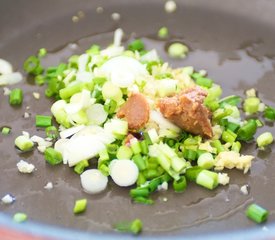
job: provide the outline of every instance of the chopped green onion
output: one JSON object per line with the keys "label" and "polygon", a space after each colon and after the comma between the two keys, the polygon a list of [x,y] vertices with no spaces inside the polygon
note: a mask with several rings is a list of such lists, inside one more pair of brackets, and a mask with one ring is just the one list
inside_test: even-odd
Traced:
{"label": "chopped green onion", "polygon": [[257,125],[255,120],[254,119],[250,119],[247,123],[240,128],[237,133],[238,137],[237,138],[242,141],[247,141],[251,140],[256,132],[257,128]]}
{"label": "chopped green onion", "polygon": [[225,150],[223,145],[221,144],[220,140],[215,140],[211,142],[211,146],[217,149],[217,153],[223,152]]}
{"label": "chopped green onion", "polygon": [[40,50],[39,48],[38,57],[40,57],[41,58],[47,55],[47,50],[45,48],[41,48]]}
{"label": "chopped green onion", "polygon": [[140,142],[141,152],[141,153],[146,155],[147,153],[148,155],[149,150],[148,145],[146,141],[147,140],[144,140]]}
{"label": "chopped green onion", "polygon": [[151,169],[153,168],[149,169],[148,169],[143,172],[143,173],[147,180],[148,179],[152,179],[159,176],[159,173],[157,169]]}
{"label": "chopped green onion", "polygon": [[136,154],[141,153],[141,147],[140,142],[136,139],[134,138],[130,140],[130,145],[131,149],[135,155]]}
{"label": "chopped green onion", "polygon": [[82,173],[83,173],[85,168],[89,166],[89,162],[87,160],[83,160],[79,162],[74,166],[74,172],[75,172],[80,175]]}
{"label": "chopped green onion", "polygon": [[223,107],[227,104],[229,105],[236,106],[240,103],[241,103],[242,100],[241,97],[233,95],[229,96],[228,96],[224,98],[219,101],[221,107]]}
{"label": "chopped green onion", "polygon": [[235,152],[238,152],[239,153],[241,149],[241,143],[238,141],[237,141],[233,143],[231,147],[231,150]]}
{"label": "chopped green onion", "polygon": [[208,78],[202,77],[196,79],[196,84],[203,87],[210,88],[212,87],[213,82],[214,81]]}
{"label": "chopped green onion", "polygon": [[39,86],[44,84],[46,80],[46,78],[42,75],[38,75],[34,77],[36,78],[34,79],[36,84],[39,85]]}
{"label": "chopped green onion", "polygon": [[61,89],[59,92],[60,97],[65,100],[70,98],[73,95],[79,92],[83,89],[84,86],[82,82],[79,82],[75,83],[66,87],[66,88]]}
{"label": "chopped green onion", "polygon": [[256,113],[258,110],[259,109],[260,99],[256,97],[251,97],[244,100],[244,102],[243,107],[245,112],[251,114]]}
{"label": "chopped green onion", "polygon": [[143,225],[141,220],[140,219],[136,219],[130,222],[122,222],[115,225],[115,229],[118,231],[122,232],[126,232],[131,233],[136,235],[140,233],[142,230],[142,225]]}
{"label": "chopped green onion", "polygon": [[31,56],[25,60],[23,67],[26,72],[30,74],[37,75],[41,74],[43,71],[43,69],[41,65],[40,64],[40,59],[35,56]]}
{"label": "chopped green onion", "polygon": [[266,221],[268,217],[269,214],[267,210],[260,206],[256,204],[252,204],[250,205],[249,205],[246,211],[246,216],[252,220],[257,223],[262,223]]}
{"label": "chopped green onion", "polygon": [[46,135],[47,137],[53,139],[57,139],[59,135],[59,133],[56,127],[54,126],[49,126],[45,128]]}
{"label": "chopped green onion", "polygon": [[19,136],[15,139],[15,145],[22,151],[27,151],[32,149],[34,145],[34,143],[27,137],[23,135]]}
{"label": "chopped green onion", "polygon": [[46,149],[44,153],[45,160],[51,165],[55,165],[59,164],[63,161],[62,154],[54,149],[50,147]]}
{"label": "chopped green onion", "polygon": [[158,37],[164,39],[162,38],[167,38],[169,33],[168,30],[168,28],[166,27],[161,27],[158,32]]}
{"label": "chopped green onion", "polygon": [[76,200],[75,203],[73,210],[74,214],[77,214],[82,213],[86,210],[87,206],[87,199],[78,199],[80,200]]}
{"label": "chopped green onion", "polygon": [[269,132],[265,132],[263,133],[259,136],[258,137],[256,141],[257,141],[258,148],[259,147],[261,148],[266,146],[270,144],[274,141],[272,134]]}
{"label": "chopped green onion", "polygon": [[11,130],[11,128],[7,127],[3,127],[1,131],[2,135],[6,135],[10,134]]}
{"label": "chopped green onion", "polygon": [[222,133],[222,140],[224,141],[232,144],[236,139],[237,138],[237,134],[236,134],[230,130],[229,129],[225,131]]}
{"label": "chopped green onion", "polygon": [[36,127],[48,127],[52,125],[52,118],[51,116],[37,115],[36,116]]}
{"label": "chopped green onion", "polygon": [[208,170],[201,170],[197,176],[196,181],[197,184],[202,186],[208,189],[212,190],[218,186],[218,174],[216,172],[212,172]]}
{"label": "chopped green onion", "polygon": [[258,119],[256,119],[256,123],[258,128],[265,126],[263,125],[265,124],[261,123],[263,122]]}
{"label": "chopped green onion", "polygon": [[136,51],[140,51],[144,50],[144,46],[145,48],[143,41],[141,39],[137,39],[133,41],[128,45],[128,49],[134,52]]}
{"label": "chopped green onion", "polygon": [[239,129],[240,125],[232,122],[227,122],[226,126],[227,128],[228,129],[232,131],[233,132],[235,132]]}
{"label": "chopped green onion", "polygon": [[151,205],[155,202],[151,199],[146,197],[139,196],[141,197],[137,197],[133,198],[134,203],[136,203],[148,205]]}
{"label": "chopped green onion", "polygon": [[191,149],[187,149],[185,148],[183,152],[183,157],[186,159],[193,161],[197,159],[197,152]]}
{"label": "chopped green onion", "polygon": [[103,175],[105,176],[109,176],[110,172],[110,171],[109,167],[105,164],[101,164],[99,168],[98,168]]}
{"label": "chopped green onion", "polygon": [[207,152],[202,154],[201,154],[198,159],[197,162],[198,166],[204,169],[209,169],[213,168],[213,167],[215,163],[215,161],[212,154]]}
{"label": "chopped green onion", "polygon": [[86,53],[90,54],[91,55],[96,55],[100,53],[100,46],[95,44],[93,45],[87,50],[86,49]]}
{"label": "chopped green onion", "polygon": [[17,212],[19,213],[15,213],[13,217],[13,221],[18,222],[16,223],[21,223],[26,221],[28,218],[28,217],[25,213]]}
{"label": "chopped green onion", "polygon": [[198,174],[204,169],[198,166],[194,166],[194,167],[189,168],[186,170],[185,177],[188,179],[186,180],[192,181],[196,181]]}
{"label": "chopped green onion", "polygon": [[143,188],[139,188],[131,189],[130,191],[130,195],[132,198],[141,197],[148,197],[150,192],[149,193],[149,189],[146,187],[141,187]]}
{"label": "chopped green onion", "polygon": [[145,184],[146,180],[146,178],[145,178],[143,173],[139,172],[138,178],[136,184],[138,185],[136,186],[140,186],[144,184]]}
{"label": "chopped green onion", "polygon": [[131,158],[133,154],[133,152],[130,147],[129,147],[125,145],[121,146],[118,149],[116,155],[118,160],[119,159],[131,159]]}
{"label": "chopped green onion", "polygon": [[176,193],[177,192],[181,192],[185,191],[185,190],[187,186],[187,182],[185,177],[183,176],[181,176],[179,180],[174,180],[173,183],[173,187]]}
{"label": "chopped green onion", "polygon": [[147,166],[146,167],[146,163],[144,159],[140,154],[137,154],[133,156],[132,159],[135,163],[139,169],[141,171],[145,170]]}
{"label": "chopped green onion", "polygon": [[17,89],[13,89],[10,93],[9,97],[9,101],[10,105],[21,105],[23,101],[23,93],[22,89],[16,88]]}
{"label": "chopped green onion", "polygon": [[168,55],[173,58],[184,58],[188,52],[189,50],[187,46],[181,43],[177,42],[178,43],[172,43],[168,48]]}
{"label": "chopped green onion", "polygon": [[148,188],[150,193],[151,193],[157,190],[158,186],[164,182],[161,177],[156,177],[158,178],[153,179],[148,183],[147,188]]}
{"label": "chopped green onion", "polygon": [[267,106],[264,111],[264,118],[268,120],[274,121],[275,119],[275,108],[268,106]]}
{"label": "chopped green onion", "polygon": [[108,152],[106,148],[103,149],[103,150],[99,152],[99,158],[100,162],[104,161],[108,161],[110,158]]}

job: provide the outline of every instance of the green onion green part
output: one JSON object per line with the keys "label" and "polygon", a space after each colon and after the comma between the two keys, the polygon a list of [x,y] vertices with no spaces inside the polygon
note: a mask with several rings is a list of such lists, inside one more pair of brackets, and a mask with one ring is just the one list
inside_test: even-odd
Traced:
{"label": "green onion green part", "polygon": [[75,203],[73,210],[74,214],[78,214],[82,213],[86,210],[87,206],[87,199],[78,199],[80,200],[76,200]]}
{"label": "green onion green part", "polygon": [[143,41],[141,39],[137,39],[133,41],[128,45],[128,49],[132,51],[140,51],[144,50],[145,47]]}
{"label": "green onion green part", "polygon": [[255,120],[254,119],[250,119],[249,121],[238,130],[237,135],[238,140],[244,141],[248,141],[251,140],[256,132],[257,128],[257,124]]}
{"label": "green onion green part", "polygon": [[50,147],[46,149],[44,153],[45,160],[51,165],[55,165],[59,164],[63,161],[62,154],[54,149]]}
{"label": "green onion green part", "polygon": [[53,139],[57,139],[59,135],[58,129],[54,126],[49,126],[45,128],[46,135],[47,137]]}
{"label": "green onion green part", "polygon": [[177,43],[179,42],[175,43],[172,43],[168,48],[168,55],[172,58],[182,58],[186,57],[186,53],[187,54],[189,50],[187,46],[181,43]]}
{"label": "green onion green part", "polygon": [[14,105],[13,106],[17,105],[21,105],[23,101],[23,93],[22,89],[18,88],[14,89],[10,92],[9,98],[9,101],[10,105]]}
{"label": "green onion green part", "polygon": [[1,131],[2,135],[9,135],[11,131],[11,128],[7,127],[3,127]]}
{"label": "green onion green part", "polygon": [[81,174],[84,172],[85,168],[89,166],[89,164],[88,160],[82,160],[81,162],[77,163],[74,167],[74,172],[75,172],[80,175]]}
{"label": "green onion green part", "polygon": [[142,230],[142,225],[143,227],[142,221],[140,219],[136,219],[130,222],[122,222],[115,225],[115,229],[118,231],[122,232],[126,232],[131,233],[135,235],[139,234]]}
{"label": "green onion green part", "polygon": [[176,193],[177,192],[181,192],[185,191],[185,190],[187,186],[187,182],[185,176],[181,176],[179,180],[174,180],[173,183],[173,187]]}
{"label": "green onion green part", "polygon": [[271,121],[275,121],[275,108],[269,106],[265,108],[264,113],[264,118]]}
{"label": "green onion green part", "polygon": [[44,127],[44,128],[48,127],[52,125],[52,117],[50,116],[38,115],[37,114],[35,118],[36,122],[36,127]]}
{"label": "green onion green part", "polygon": [[158,32],[158,37],[162,39],[165,38],[167,38],[169,33],[168,28],[166,27],[161,27]]}
{"label": "green onion green part", "polygon": [[268,217],[269,214],[267,210],[260,206],[256,204],[250,204],[246,210],[246,216],[252,220],[257,223],[262,223],[266,221]]}
{"label": "green onion green part", "polygon": [[25,213],[19,212],[17,213],[15,213],[13,217],[13,221],[18,222],[16,223],[21,223],[26,221],[28,218],[28,217]]}

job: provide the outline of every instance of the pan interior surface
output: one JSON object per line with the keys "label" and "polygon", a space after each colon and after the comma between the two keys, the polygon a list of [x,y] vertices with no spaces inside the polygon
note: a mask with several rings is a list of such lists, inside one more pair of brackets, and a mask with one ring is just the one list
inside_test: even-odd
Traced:
{"label": "pan interior surface", "polygon": [[[71,54],[82,52],[94,43],[105,46],[112,42],[113,31],[120,26],[126,33],[125,43],[136,37],[141,37],[144,41],[147,49],[156,48],[162,58],[174,67],[187,66],[194,66],[196,70],[204,69],[208,71],[209,76],[222,86],[225,96],[231,94],[244,96],[244,91],[251,88],[256,88],[261,99],[268,105],[275,106],[274,82],[275,70],[275,20],[272,16],[275,12],[275,8],[270,1],[236,1],[224,2],[222,7],[219,1],[177,1],[177,11],[168,15],[164,10],[164,1],[92,1],[31,1],[7,1],[0,2],[0,58],[6,59],[22,72],[23,61],[43,46],[50,52],[44,61],[45,66],[55,65],[60,62],[65,62]],[[21,154],[14,148],[14,140],[23,130],[43,137],[44,132],[35,128],[35,114],[49,115],[51,100],[44,97],[44,88],[34,85],[30,78],[19,86],[25,91],[24,104],[19,108],[12,108],[8,103],[8,98],[0,93],[1,125],[12,127],[12,133],[8,136],[0,136],[1,168],[0,180],[1,184],[0,196],[10,193],[16,197],[16,202],[9,206],[0,205],[0,211],[11,215],[17,212],[26,212],[30,219],[38,222],[91,232],[112,232],[114,223],[139,218],[144,222],[144,233],[148,235],[162,234],[192,234],[213,233],[243,229],[257,228],[261,232],[264,225],[267,229],[275,219],[274,208],[275,189],[274,185],[275,175],[275,155],[273,146],[265,151],[259,151],[254,144],[247,144],[243,150],[243,154],[251,154],[255,156],[250,172],[246,174],[236,170],[227,171],[231,179],[229,185],[210,191],[191,184],[184,193],[174,193],[172,189],[154,194],[155,205],[149,206],[133,204],[129,197],[129,189],[110,184],[106,191],[98,195],[88,195],[82,191],[79,178],[71,169],[62,165],[53,167],[46,164],[43,155],[36,150],[30,153]],[[254,202],[258,203],[271,211],[267,224],[257,226],[246,218],[244,213],[247,205]],[[182,41],[192,49],[187,58],[182,60],[171,60],[164,49],[168,41]],[[15,165],[21,159],[33,163],[37,169],[32,175],[21,175]],[[87,198],[89,203],[85,215],[74,216],[72,211],[75,199]],[[157,37],[157,30],[166,25],[170,31],[170,38],[166,41],[160,41]],[[243,195],[239,188],[245,184],[249,185],[249,195]],[[270,131],[275,135],[273,124],[269,124],[258,132]],[[117,11],[122,18],[118,21],[113,21],[110,15]],[[71,19],[80,12],[84,12],[84,17],[75,22]],[[39,92],[42,96],[39,101],[33,100],[32,92]],[[49,181],[53,182],[53,190],[47,190],[43,188]],[[29,119],[22,118],[25,112],[32,114]],[[103,12],[98,14],[97,7],[102,7]],[[18,15],[17,19],[10,19],[14,15]]]}

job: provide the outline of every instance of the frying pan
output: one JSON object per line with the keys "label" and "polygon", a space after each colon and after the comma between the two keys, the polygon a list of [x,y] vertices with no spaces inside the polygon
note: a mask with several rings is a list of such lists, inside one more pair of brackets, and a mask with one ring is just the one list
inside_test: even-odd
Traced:
{"label": "frying pan", "polygon": [[[243,152],[255,155],[251,171],[245,175],[239,171],[228,171],[231,181],[228,186],[220,187],[212,192],[191,184],[185,193],[177,194],[172,191],[154,193],[155,204],[151,206],[136,205],[131,202],[128,196],[128,189],[118,187],[110,184],[106,192],[94,196],[88,195],[81,190],[79,178],[72,170],[65,166],[50,167],[46,164],[42,155],[36,151],[28,154],[19,154],[14,147],[14,139],[24,130],[43,137],[43,132],[34,128],[34,114],[50,114],[49,109],[52,100],[43,97],[38,101],[33,100],[32,92],[39,92],[43,95],[44,88],[35,86],[32,80],[27,78],[25,82],[19,85],[25,92],[24,104],[19,108],[13,108],[9,106],[7,97],[0,93],[0,125],[12,127],[12,134],[8,136],[0,136],[0,151],[1,155],[0,166],[0,196],[10,193],[16,196],[16,202],[9,206],[0,205],[1,214],[0,223],[2,234],[11,230],[37,236],[69,239],[108,238],[121,238],[119,234],[113,232],[112,225],[120,221],[141,218],[144,224],[144,237],[179,237],[232,238],[263,238],[275,235],[275,227],[273,223],[275,219],[275,162],[274,145],[265,151],[258,151],[254,144],[245,146]],[[159,50],[162,58],[170,62],[173,67],[192,65],[198,70],[206,69],[210,77],[223,87],[224,95],[231,94],[243,95],[245,89],[255,87],[259,92],[260,97],[266,104],[275,105],[274,83],[275,71],[275,0],[233,0],[229,1],[207,0],[178,0],[176,13],[168,14],[164,11],[164,1],[158,0],[123,1],[51,0],[46,1],[38,0],[0,0],[0,57],[11,62],[15,68],[22,72],[23,61],[42,47],[49,49],[49,54],[44,63],[47,66],[63,62],[74,52],[79,53],[94,43],[105,46],[112,41],[112,32],[119,26],[127,33],[125,40],[138,36],[143,37],[148,49],[155,47]],[[192,50],[185,60],[170,60],[164,50],[167,42],[156,40],[156,31],[163,26],[167,26],[170,31],[170,40],[183,40]],[[262,225],[256,225],[245,217],[244,213],[246,206],[254,201],[271,211],[268,222]],[[37,169],[32,175],[23,175],[17,171],[16,164],[22,158],[34,164]],[[74,200],[87,197],[89,204],[86,214],[73,216],[72,211]],[[28,214],[30,221],[19,226],[12,223],[9,216],[20,210]],[[240,194],[240,186],[248,183],[250,190],[248,195]],[[259,133],[267,130],[275,134],[273,125],[269,124],[266,128],[260,128]],[[48,181],[53,182],[54,188],[50,191],[43,188]],[[113,21],[110,15],[117,11],[121,17],[118,21]],[[78,15],[80,10],[86,15],[75,22],[71,18]],[[31,119],[24,119],[23,115],[27,110],[31,115]],[[95,11],[99,6],[105,10],[101,13]],[[78,48],[72,48],[71,43],[77,43]]]}

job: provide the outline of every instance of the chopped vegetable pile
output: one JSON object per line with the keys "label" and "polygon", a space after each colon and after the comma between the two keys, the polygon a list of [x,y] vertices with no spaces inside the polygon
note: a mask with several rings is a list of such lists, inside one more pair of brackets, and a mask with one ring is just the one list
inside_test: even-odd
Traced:
{"label": "chopped vegetable pile", "polygon": [[[147,51],[141,39],[136,39],[125,47],[120,44],[123,34],[122,29],[116,29],[113,44],[103,50],[97,45],[92,45],[84,54],[71,56],[67,63],[62,63],[57,66],[44,69],[40,61],[47,53],[46,49],[40,49],[38,56],[29,56],[24,65],[25,71],[33,76],[37,85],[46,85],[45,95],[56,100],[51,107],[52,116],[36,115],[35,120],[36,127],[45,128],[47,139],[36,136],[31,137],[25,133],[15,139],[15,145],[22,151],[30,151],[37,144],[39,151],[44,153],[47,163],[53,165],[62,163],[73,168],[75,173],[80,175],[81,186],[86,193],[95,194],[106,190],[110,179],[120,187],[132,186],[129,194],[134,203],[153,204],[152,195],[155,191],[167,189],[170,182],[175,192],[184,192],[190,181],[209,190],[229,183],[229,176],[222,170],[236,168],[247,174],[255,156],[241,154],[242,143],[253,141],[257,130],[264,124],[259,120],[260,112],[266,120],[275,121],[275,109],[270,106],[265,106],[257,96],[254,89],[247,91],[245,99],[234,95],[221,98],[223,89],[209,77],[205,71],[196,71],[191,65],[174,69],[167,63],[162,61],[155,49]],[[168,49],[168,54],[175,58],[184,58],[188,53],[188,47],[181,43],[172,43]],[[267,213],[256,206],[251,206],[246,213],[258,223],[267,218]],[[131,223],[117,226],[118,230],[139,233],[142,226],[141,220],[135,220]],[[265,132],[257,137],[256,142],[259,148],[263,149],[274,141],[271,133]],[[21,105],[23,98],[22,89],[13,89],[10,94],[10,105]],[[73,212],[78,214],[86,210],[87,199],[76,200]],[[159,38],[166,38],[169,29],[163,27],[158,31]],[[23,172],[30,172],[35,168],[21,161]],[[26,215],[15,216],[16,221],[25,221]],[[90,169],[91,162],[97,162],[97,169]],[[3,128],[1,134],[8,134],[11,129]]]}

